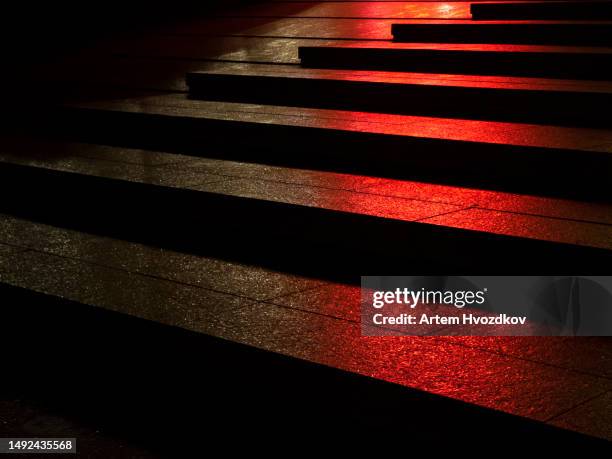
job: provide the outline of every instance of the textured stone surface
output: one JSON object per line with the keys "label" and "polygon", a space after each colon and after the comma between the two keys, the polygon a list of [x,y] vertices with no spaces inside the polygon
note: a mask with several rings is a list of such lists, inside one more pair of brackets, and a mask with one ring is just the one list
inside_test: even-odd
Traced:
{"label": "textured stone surface", "polygon": [[78,157],[146,166],[170,165],[192,160],[192,157],[176,154],[171,154],[149,150],[133,149],[120,147],[77,142],[53,141],[21,136],[1,136],[0,153],[16,157],[53,160]]}
{"label": "textured stone surface", "polygon": [[73,300],[87,303],[94,298],[98,289],[95,275],[89,270],[81,270],[84,266],[79,262],[38,252],[30,251],[15,255],[5,261],[11,269],[0,269],[0,281],[14,286]]}
{"label": "textured stone surface", "polygon": [[349,191],[312,187],[260,180],[238,179],[220,183],[211,183],[198,187],[199,190],[211,192],[224,193],[238,196],[262,199],[347,212],[411,221],[458,210],[463,207],[446,204],[413,200]]}
{"label": "textured stone surface", "polygon": [[22,248],[4,244],[0,243],[0,255],[13,253],[18,252],[23,250]]}
{"label": "textured stone surface", "polygon": [[[237,308],[227,297],[173,284],[100,269],[90,270],[65,265],[62,261],[44,269],[38,264],[32,271],[32,264],[21,264],[31,275],[26,281],[37,290],[58,294],[68,298],[92,303],[122,312],[235,340],[265,349],[360,372],[387,380],[537,419],[544,420],[585,400],[610,387],[609,381],[461,346],[441,343],[430,338],[360,338],[357,326],[335,319],[263,303]],[[3,275],[1,279],[5,282],[16,283]],[[45,278],[43,284],[35,280]]]}
{"label": "textured stone surface", "polygon": [[157,277],[260,300],[269,299],[295,292],[311,289],[321,284],[319,281],[277,272],[257,267],[194,255],[180,253],[153,247],[106,238],[13,218],[5,215],[0,215],[0,241],[8,241],[18,246],[31,248],[66,257],[87,261],[94,264]]}
{"label": "textured stone surface", "polygon": [[[253,36],[246,37],[234,36],[218,37],[214,42],[204,37],[172,35],[160,37],[153,39],[134,39],[118,41],[109,46],[105,46],[105,50],[115,54],[153,58],[171,57],[181,59],[214,59],[237,62],[256,62],[286,64],[299,64],[297,48],[304,45],[332,45],[341,43],[345,40],[333,40],[339,37],[333,31],[319,32],[308,23],[313,21],[304,21],[303,27],[306,34],[305,38]],[[381,30],[371,32],[390,38],[390,26],[392,21],[384,21],[380,21],[381,27],[389,26],[387,30]],[[344,21],[350,26],[353,21]],[[311,34],[314,40],[306,37]],[[240,30],[237,35],[243,34]],[[318,35],[322,39],[316,39]]]}
{"label": "textured stone surface", "polygon": [[410,181],[382,179],[378,183],[361,190],[365,192],[416,199],[420,199],[466,206],[477,206],[485,209],[505,211],[515,213],[576,220],[597,223],[612,224],[612,206],[605,203],[596,203],[502,192]]}
{"label": "textured stone surface", "polygon": [[233,311],[249,302],[243,298],[196,287],[92,265],[75,260],[34,252],[28,252],[14,257],[11,264],[13,268],[9,271],[0,271],[0,282],[104,308],[170,325],[190,328],[209,333],[223,327],[226,322],[231,322]]}
{"label": "textured stone surface", "polygon": [[[309,291],[295,292],[275,300],[279,305],[251,300],[238,296],[126,271],[151,266],[156,268],[179,266],[185,261],[180,254],[157,251],[138,246],[131,253],[127,243],[112,243],[99,238],[94,254],[105,251],[111,253],[109,265],[115,263],[122,269],[112,269],[88,262],[32,251],[0,257],[0,282],[40,292],[203,333],[354,372],[476,404],[544,421],[560,415],[612,389],[612,383],[607,372],[587,369],[609,368],[608,340],[591,341],[588,347],[582,341],[565,338],[562,346],[554,346],[552,340],[534,340],[527,346],[516,348],[511,343],[521,343],[515,339],[414,337],[362,337],[356,318],[358,289],[350,286],[308,284]],[[255,275],[248,272],[246,277],[255,283],[278,283],[278,278],[262,270]],[[36,231],[52,233],[51,243],[58,237],[64,242],[70,235],[39,224]],[[219,279],[221,271],[212,269],[198,273],[204,278]],[[72,236],[76,244],[91,244],[91,236],[80,238]],[[593,357],[588,365],[578,365],[573,360],[585,360],[589,354]],[[228,278],[240,277],[230,267]],[[94,263],[106,262],[102,256]]]}
{"label": "textured stone surface", "polygon": [[294,292],[313,288],[321,283],[317,281],[276,272],[262,268],[205,257],[174,252],[142,245],[103,239],[96,239],[72,248],[73,256],[98,264],[149,275],[246,297],[262,300]]}
{"label": "textured stone surface", "polygon": [[58,251],[64,253],[70,253],[74,246],[91,239],[91,236],[85,233],[70,231],[60,228],[15,218],[4,214],[0,214],[0,241],[14,246],[42,250]]}
{"label": "textured stone surface", "polygon": [[559,427],[581,432],[586,434],[603,438],[612,439],[612,392],[608,392],[585,403],[551,420],[550,423]]}
{"label": "textured stone surface", "polygon": [[491,192],[484,190],[444,185],[413,181],[385,179],[379,183],[362,190],[363,192],[408,198],[409,199],[418,199],[451,204],[469,206],[473,206],[478,204],[488,196]]}
{"label": "textured stone surface", "polygon": [[[610,439],[610,341],[598,339],[480,338],[362,338],[358,330],[358,288],[316,282],[249,266],[181,254],[17,221],[0,216],[0,243],[4,242],[56,254],[16,253],[0,244],[0,281],[95,305],[236,341],[536,419]],[[193,19],[149,36],[114,40],[87,51],[88,66],[81,55],[51,70],[46,66],[35,71],[44,79],[64,82],[72,92],[78,82],[184,92],[184,72],[210,67],[202,59],[298,64],[298,46],[342,45],[423,49],[576,52],[580,49],[528,46],[409,44],[388,43],[392,23],[410,23],[401,16],[458,18],[467,11],[468,3],[398,2],[279,3],[266,12],[244,10],[229,18]],[[411,183],[383,184],[361,178],[203,160],[139,151],[92,146],[61,151],[54,158],[32,154],[26,162],[148,183],[188,187],[230,176],[242,178],[222,184],[232,193],[325,206],[399,218],[417,218],[434,210],[479,206],[509,212],[490,212],[479,209],[455,212],[435,220],[457,226],[530,236],[534,234],[575,241],[609,241],[605,227],[512,215],[518,213],[610,224],[608,207]],[[463,139],[475,133],[494,142],[542,143],[576,145],[610,153],[612,141],[598,132],[506,127],[488,131],[486,124],[428,120],[421,132],[427,135],[446,135]],[[69,422],[34,413],[22,423],[30,434],[69,432]],[[417,132],[410,118],[383,117],[386,132]],[[260,108],[264,121],[304,118],[299,110]],[[328,126],[366,130],[370,120],[365,117],[329,121]],[[343,190],[359,188],[371,185],[370,194],[385,195],[354,200],[352,192],[325,194],[322,189]],[[167,113],[187,113],[180,97],[174,96]],[[12,407],[0,402],[0,423],[9,418]],[[189,109],[195,115],[215,111],[202,103]],[[131,107],[140,112],[153,99],[135,100]],[[24,87],[39,89],[46,95],[54,91],[29,82]],[[312,111],[314,121],[326,114]],[[275,302],[255,303],[245,297]],[[138,457],[137,452],[127,450],[125,456]],[[243,120],[253,119],[252,114],[241,114]],[[169,169],[151,173],[149,167]],[[102,98],[98,87],[93,98]],[[189,172],[177,163],[184,160]],[[41,106],[35,95],[34,107]],[[222,104],[217,111],[231,108]],[[137,91],[127,90],[125,98]]]}
{"label": "textured stone surface", "polygon": [[245,7],[235,10],[224,12],[225,16],[239,15],[253,17],[313,17],[317,18],[321,17],[332,18],[336,17],[363,18],[404,18],[433,19],[470,19],[469,2],[451,2],[447,3],[427,2],[365,2],[368,4],[360,4],[360,2],[306,2],[275,3],[263,9],[257,6]]}
{"label": "textured stone surface", "polygon": [[10,163],[44,168],[48,169],[123,180],[141,183],[185,188],[205,183],[226,180],[220,176],[187,170],[171,168],[162,168],[138,164],[133,164],[107,161],[90,158],[74,157],[64,157],[49,159],[29,158],[8,153],[0,154],[0,160]]}
{"label": "textured stone surface", "polygon": [[612,205],[604,203],[596,203],[540,197],[536,196],[517,195],[502,193],[492,193],[486,196],[479,206],[489,209],[505,211],[523,214],[538,215],[548,217],[560,218],[612,225]]}
{"label": "textured stone surface", "polygon": [[[284,19],[272,20],[265,24],[255,19],[242,19],[231,21],[219,21],[220,23],[253,24],[253,34],[248,29],[236,30],[235,36],[220,36],[213,41],[209,40],[209,35],[189,35],[181,34],[121,40],[105,46],[100,50],[105,56],[109,53],[136,58],[150,58],[171,57],[175,59],[210,59],[239,62],[290,64],[299,64],[298,48],[302,46],[326,46],[343,47],[439,50],[514,52],[548,52],[553,53],[570,52],[590,52],[609,53],[610,49],[564,46],[467,44],[439,43],[391,43],[391,24],[407,22],[402,20],[378,20],[358,21],[343,19],[299,19],[288,21]],[[207,24],[211,34],[220,24]],[[194,67],[187,66],[188,71]]]}
{"label": "textured stone surface", "polygon": [[[323,80],[378,83],[387,83],[428,86],[459,87],[499,89],[566,91],[591,93],[608,94],[612,91],[612,83],[605,81],[590,81],[508,76],[491,76],[448,74],[363,70],[324,69],[287,65],[241,64],[232,63],[225,67],[218,64],[202,71],[192,72],[188,76],[197,85],[201,82],[206,83],[219,81],[218,77],[222,76],[243,77],[248,76],[284,78],[289,80],[296,79],[318,81]],[[213,80],[206,78],[213,75],[217,77]],[[235,82],[241,80],[231,80]]]}
{"label": "textured stone surface", "polygon": [[156,151],[103,146],[84,144],[76,144],[77,155],[90,158],[108,161],[113,161],[144,166],[163,166],[179,164],[193,159],[192,157],[176,154],[170,154],[163,152],[156,152]]}
{"label": "textured stone surface", "polygon": [[360,337],[359,325],[332,318],[266,304],[259,303],[240,309],[237,313],[230,338],[268,350],[294,356],[439,394],[539,420],[545,420],[611,388],[610,381],[532,362],[442,342],[435,338],[403,337]]}
{"label": "textured stone surface", "polygon": [[[463,337],[454,337],[442,336],[440,342],[476,349],[529,361],[589,374],[605,378],[612,378],[612,338],[602,337],[543,337],[533,336],[497,337],[493,336]],[[360,318],[360,287],[337,284],[328,284],[323,287],[277,298],[271,302],[290,308],[312,312],[358,323]],[[443,335],[449,332],[442,327],[438,334]]]}
{"label": "textured stone surface", "polygon": [[250,163],[208,159],[198,159],[182,166],[184,167],[206,173],[233,177],[263,180],[283,183],[325,188],[347,190],[354,190],[372,186],[381,182],[381,179],[373,177],[325,172],[310,170],[296,169]]}
{"label": "textured stone surface", "polygon": [[283,296],[271,301],[276,304],[294,309],[313,312],[319,314],[358,323],[360,319],[360,302],[361,292],[360,288],[356,286],[337,284],[327,284],[321,287],[294,294]]}
{"label": "textured stone surface", "polygon": [[297,108],[235,103],[192,100],[182,94],[169,94],[160,96],[143,97],[114,101],[78,103],[77,107],[120,111],[177,117],[182,116],[197,119],[227,120],[309,128],[340,130],[347,132],[364,132],[381,135],[388,135],[456,141],[477,142],[518,146],[570,149],[583,149],[587,151],[605,152],[604,144],[611,142],[612,132],[602,129],[573,128],[514,123],[454,119],[319,109]]}
{"label": "textured stone surface", "polygon": [[[283,37],[338,38],[360,40],[391,40],[391,24],[398,23],[408,24],[423,21],[423,19],[412,20],[408,19],[375,19],[361,20],[337,18],[270,18],[263,22],[261,18],[246,18],[208,19],[195,19],[188,23],[166,28],[168,33],[179,32],[200,35],[218,33],[228,35]],[[449,18],[454,22],[467,22],[467,20]],[[371,2],[363,2],[362,9]],[[449,21],[436,20],[437,24]],[[450,5],[446,1],[444,5]]]}

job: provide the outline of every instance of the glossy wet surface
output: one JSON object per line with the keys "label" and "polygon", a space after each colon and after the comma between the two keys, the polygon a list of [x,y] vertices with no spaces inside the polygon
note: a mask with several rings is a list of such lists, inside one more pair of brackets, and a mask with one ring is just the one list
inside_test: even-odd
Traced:
{"label": "glossy wet surface", "polygon": [[195,77],[202,75],[220,75],[254,77],[279,77],[291,79],[324,80],[402,84],[414,84],[432,86],[454,86],[476,88],[515,89],[556,91],[572,91],[606,93],[612,92],[612,83],[605,81],[585,81],[520,77],[482,76],[447,74],[436,74],[404,72],[315,69],[278,65],[272,66],[263,64],[259,65],[218,64],[217,68],[192,73]]}
{"label": "glossy wet surface", "polygon": [[228,339],[272,351],[324,364],[554,424],[566,426],[594,435],[611,438],[605,418],[592,423],[581,417],[587,403],[591,408],[588,413],[607,413],[612,385],[612,354],[606,338],[469,338],[419,337],[361,338],[358,321],[359,292],[357,287],[322,282],[214,259],[182,254],[37,224],[3,215],[0,221],[0,239],[14,251],[0,255],[0,278],[1,282]]}
{"label": "glossy wet surface", "polygon": [[[95,235],[2,214],[0,218],[0,283],[18,287],[125,314],[372,377],[612,440],[612,345],[608,338],[460,337],[360,337],[358,287],[272,269],[264,263],[178,252],[110,237]],[[273,126],[301,126],[345,132],[364,132],[510,145],[567,148],[610,154],[612,134],[607,130],[413,116],[404,116],[188,100],[185,72],[202,70],[290,74],[298,72],[298,46],[327,46],[417,50],[494,51],[502,53],[598,54],[606,58],[611,49],[525,45],[392,44],[391,23],[427,23],[460,24],[468,19],[467,2],[271,2],[264,6],[224,12],[213,18],[192,18],[128,33],[73,54],[16,68],[15,92],[22,98],[32,97],[36,111],[48,100],[138,114],[248,121]],[[0,138],[0,161],[6,164],[155,187],[212,194],[419,223],[438,228],[473,230],[489,236],[502,235],[522,240],[551,241],[576,246],[612,250],[612,208],[605,202],[566,199],[412,180],[393,180],[366,174],[326,172],[313,167],[299,169],[269,164],[254,155],[250,163],[223,158],[194,157],[182,154],[90,144]],[[511,88],[585,88],[589,91],[609,91],[609,84],[473,75],[333,72],[336,77],[410,81],[416,84]],[[14,400],[0,407],[0,415],[25,428],[25,433],[47,433],[51,429],[31,427],[27,419],[41,417]],[[324,71],[308,70],[311,78],[330,75]],[[61,426],[61,418],[49,422]]]}
{"label": "glossy wet surface", "polygon": [[570,128],[526,124],[425,117],[419,117],[374,113],[318,109],[297,108],[235,103],[226,103],[192,100],[182,95],[164,95],[111,101],[68,104],[78,108],[109,110],[162,115],[239,121],[278,125],[311,127],[378,134],[386,134],[410,137],[429,138],[521,146],[574,149],[597,152],[608,152],[612,144],[612,134],[609,130]]}
{"label": "glossy wet surface", "polygon": [[546,198],[531,195],[507,193],[367,176],[287,168],[132,149],[73,143],[15,138],[5,138],[0,153],[0,161],[32,167],[166,187],[173,187],[246,198],[373,216],[381,218],[418,222],[516,237],[559,242],[608,249],[612,248],[612,206],[573,200]]}

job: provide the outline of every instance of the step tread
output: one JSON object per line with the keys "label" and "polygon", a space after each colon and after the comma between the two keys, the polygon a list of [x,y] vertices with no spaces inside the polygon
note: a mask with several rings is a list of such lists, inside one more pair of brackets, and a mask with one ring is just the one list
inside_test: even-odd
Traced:
{"label": "step tread", "polygon": [[473,19],[491,19],[495,20],[500,19],[522,20],[539,19],[543,20],[560,19],[609,19],[612,12],[612,3],[604,1],[562,1],[532,2],[496,2],[476,3],[470,5],[470,11]]}
{"label": "step tread", "polygon": [[191,71],[187,73],[187,80],[193,84],[197,84],[199,77],[204,77],[209,75],[235,77],[252,77],[321,80],[361,82],[402,85],[418,85],[476,88],[554,91],[575,92],[612,93],[612,82],[604,81],[570,80],[543,78],[519,77],[503,77],[468,75],[434,74],[407,72],[325,69],[315,69],[291,66],[251,66],[240,68],[233,66],[224,67],[220,65],[216,69]]}
{"label": "step tread", "polygon": [[[9,253],[1,253],[0,257],[11,254],[22,255],[26,252],[40,253],[41,258],[46,254],[50,256],[63,257],[66,262],[77,259],[94,267],[111,268],[148,277],[153,285],[156,278],[214,292],[220,297],[239,297],[253,301],[265,301],[313,288],[322,285],[322,281],[291,274],[283,273],[260,267],[233,261],[226,261],[216,258],[177,252],[145,245],[52,226],[18,218],[5,214],[0,214],[0,241],[13,250]],[[39,278],[40,285],[52,285],[52,282]],[[0,271],[10,269],[10,266],[2,265]],[[87,289],[87,284],[83,284],[83,288]]]}
{"label": "step tread", "polygon": [[612,51],[611,47],[558,46],[538,45],[482,44],[483,40],[475,40],[477,44],[451,43],[439,43],[445,39],[441,38],[425,43],[416,43],[424,40],[410,39],[411,43],[393,42],[350,42],[324,45],[306,44],[298,45],[298,56],[302,65],[307,67],[407,71],[414,72],[466,74],[479,75],[520,76],[554,78],[598,80],[612,80],[608,69]]}
{"label": "step tread", "polygon": [[531,19],[527,20],[514,20],[510,21],[502,19],[477,21],[477,22],[470,19],[445,20],[441,19],[427,19],[421,20],[415,19],[411,20],[409,19],[401,22],[401,24],[410,26],[415,25],[420,25],[427,26],[431,25],[458,26],[472,26],[474,27],[491,25],[500,26],[521,26],[526,24],[542,26],[543,25],[561,26],[566,25],[612,25],[612,21],[608,20],[573,20],[569,19],[557,20]]}
{"label": "step tread", "polygon": [[192,100],[182,93],[111,101],[70,103],[68,108],[124,112],[199,119],[210,119],[283,126],[288,126],[411,137],[441,139],[453,141],[472,142],[530,147],[570,149],[602,153],[612,153],[612,131],[600,129],[573,128],[516,123],[481,121],[357,112],[339,110],[296,108],[238,103]]}
{"label": "step tread", "polygon": [[[29,167],[158,186],[173,187],[214,194],[297,206],[304,209],[315,208],[387,219],[471,230],[523,239],[530,239],[612,250],[612,206],[608,205],[453,187],[416,182],[391,180],[326,172],[309,171],[208,159],[187,160],[188,157],[168,153],[150,152],[159,159],[167,155],[168,161],[147,164],[146,151],[92,146],[88,144],[43,142],[19,141],[5,144],[0,158],[1,164],[16,164]],[[82,157],[74,153],[82,149]],[[106,155],[114,159],[101,160]],[[177,155],[179,162],[172,162]],[[26,150],[38,152],[26,154]]]}
{"label": "step tread", "polygon": [[495,44],[479,43],[475,44],[469,43],[413,43],[376,41],[348,41],[334,44],[322,45],[314,44],[310,46],[303,45],[298,47],[310,49],[325,48],[383,50],[387,51],[391,50],[404,51],[417,50],[426,51],[463,52],[504,53],[535,53],[572,54],[600,54],[607,55],[612,54],[612,47],[572,46],[547,45],[531,44]]}
{"label": "step tread", "polygon": [[[151,321],[173,327],[177,327],[344,370],[536,420],[545,421],[581,402],[592,399],[610,388],[608,368],[600,359],[609,357],[609,347],[592,340],[577,340],[556,347],[549,339],[532,340],[531,345],[499,348],[496,342],[443,337],[426,340],[399,337],[392,340],[362,339],[358,322],[359,288],[348,285],[317,281],[212,259],[167,251],[115,239],[105,238],[23,220],[0,214],[0,225],[3,235],[25,251],[0,258],[0,283]],[[244,284],[256,290],[260,282],[271,284],[281,277],[291,286],[289,293],[263,301],[241,295],[242,288],[229,293],[211,288],[207,281],[217,281],[221,272],[235,273],[237,269],[250,274]],[[45,245],[44,241],[32,248],[29,234],[44,236],[47,241],[65,240],[63,247]],[[488,370],[478,386],[467,383],[484,362]],[[141,264],[125,265],[124,260],[141,260]],[[444,385],[433,384],[441,379],[450,382]],[[542,381],[554,381],[555,391],[549,383],[542,385]],[[405,359],[407,351],[416,358]],[[534,398],[540,402],[534,410]],[[500,377],[507,383],[499,386]]]}
{"label": "step tread", "polygon": [[448,18],[470,18],[469,2],[453,2],[451,7],[441,9],[436,3],[428,2],[396,2],[382,1],[368,2],[367,8],[361,8],[352,2],[311,2],[269,2],[264,9],[259,5],[242,7],[238,9],[218,13],[220,17],[234,16],[243,17],[323,17],[327,18],[342,17],[348,17],[364,19],[381,18],[408,18],[413,17]]}
{"label": "step tread", "polygon": [[610,119],[600,108],[612,102],[612,83],[608,81],[594,81],[527,78],[480,77],[476,75],[457,75],[355,70],[337,70],[284,66],[277,70],[268,66],[237,68],[219,68],[187,73],[185,80],[192,98],[202,100],[345,110],[355,110],[373,113],[387,113],[476,120],[513,122],[595,128],[610,127]]}
{"label": "step tread", "polygon": [[[391,38],[391,26],[396,23],[409,24],[433,22],[437,25],[460,23],[469,24],[475,24],[473,20],[432,20],[386,19],[370,19],[354,20],[356,19],[300,17],[301,18],[272,18],[263,22],[261,18],[221,18],[195,19],[191,23],[168,26],[163,30],[167,35],[178,34],[190,34],[189,39],[214,35],[219,36],[238,36],[283,37],[287,38],[294,37],[325,39],[354,39],[387,40]],[[492,21],[500,23],[508,21]]]}
{"label": "step tread", "polygon": [[[287,37],[229,36],[218,37],[185,35],[180,34],[159,37],[155,39],[123,39],[106,45],[101,49],[92,51],[91,55],[97,59],[106,59],[110,56],[129,57],[135,59],[149,58],[181,60],[197,60],[287,64],[299,62],[297,48],[302,47],[333,46],[379,47],[379,49],[393,47],[400,49],[420,49],[492,51],[505,51],[512,52],[533,51],[563,53],[609,53],[610,47],[542,45],[500,45],[448,43],[410,43],[390,42],[390,36],[384,40],[346,39],[328,38],[315,39]],[[180,63],[186,67],[194,63]]]}
{"label": "step tread", "polygon": [[435,42],[494,43],[512,43],[569,44],[610,45],[612,41],[610,21],[466,21],[450,21],[445,23],[424,21],[417,23],[398,23],[392,24],[392,33],[394,40],[414,42],[419,41]]}
{"label": "step tread", "polygon": [[483,209],[612,225],[612,204],[597,203],[445,185],[405,180],[396,180],[377,177],[293,168],[209,158],[196,158],[182,154],[73,142],[50,141],[41,139],[4,137],[0,141],[1,148],[0,159],[17,164],[38,165],[66,171],[79,170],[79,166],[88,163],[77,160],[89,160],[90,168],[79,171],[84,174],[97,166],[111,177],[113,170],[107,167],[109,163],[127,169],[137,165],[136,171],[148,168],[150,176],[163,168],[180,170],[184,174],[206,174],[223,178],[271,182],[277,183],[281,186],[302,186],[335,190],[358,191],[377,195],[443,203],[467,207],[476,206]]}

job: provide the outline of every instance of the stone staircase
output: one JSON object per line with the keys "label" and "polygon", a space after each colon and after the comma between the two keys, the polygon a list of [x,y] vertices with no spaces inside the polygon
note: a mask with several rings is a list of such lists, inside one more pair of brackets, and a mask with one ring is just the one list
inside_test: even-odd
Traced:
{"label": "stone staircase", "polygon": [[[228,425],[261,440],[270,430],[295,438],[322,438],[335,429],[344,436],[363,428],[382,434],[411,432],[420,439],[463,438],[474,428],[495,442],[518,435],[562,445],[609,446],[609,423],[590,425],[578,408],[592,404],[591,412],[606,413],[612,384],[612,355],[608,340],[544,339],[533,344],[507,337],[507,348],[485,338],[363,338],[359,336],[359,276],[374,273],[598,274],[612,259],[612,207],[609,183],[612,175],[612,132],[606,112],[612,92],[610,69],[612,28],[605,15],[569,20],[567,11],[585,11],[588,5],[557,8],[553,1],[519,9],[473,4],[474,18],[418,19],[403,17],[389,23],[387,40],[376,38],[366,26],[389,18],[362,18],[352,9],[336,20],[332,8],[356,8],[360,5],[317,4],[326,21],[355,21],[366,31],[334,41],[327,36],[306,36],[308,13],[287,13],[288,3],[261,5],[272,17],[283,12],[262,36],[248,38],[251,28],[219,38],[196,34],[199,22],[182,25],[185,35],[159,35],[100,46],[95,56],[80,55],[32,72],[28,79],[36,102],[17,105],[0,141],[0,291],[7,310],[3,331],[5,348],[23,337],[31,344],[18,351],[24,363],[43,354],[44,372],[52,372],[54,356],[71,355],[66,372],[48,387],[35,384],[37,372],[20,362],[10,390],[112,433],[166,454],[180,435],[190,436],[184,447],[193,448],[205,430],[203,418],[219,420],[208,434],[219,439]],[[243,20],[264,20],[247,12],[218,16],[231,31]],[[285,37],[287,20],[295,25]]]}

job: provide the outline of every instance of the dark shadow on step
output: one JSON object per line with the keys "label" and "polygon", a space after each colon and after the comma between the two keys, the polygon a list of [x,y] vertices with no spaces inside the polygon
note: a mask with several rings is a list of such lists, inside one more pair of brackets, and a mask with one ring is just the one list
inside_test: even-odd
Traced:
{"label": "dark shadow on step", "polygon": [[[260,4],[261,0],[215,0],[211,1],[179,0],[169,5],[141,0],[128,2],[95,0],[91,2],[52,3],[37,5],[33,15],[31,5],[14,5],[3,10],[3,15],[10,19],[0,32],[0,49],[5,67],[13,70],[0,74],[0,83],[13,89],[5,95],[5,102],[21,106],[28,100],[32,103],[57,102],[85,92],[98,98],[108,97],[109,88],[123,88],[125,96],[138,96],[148,84],[132,85],[121,82],[122,61],[111,44],[136,41],[147,44],[154,49],[169,36],[184,33],[192,24],[203,20],[211,23],[205,30],[210,36],[193,37],[203,47],[221,55],[243,49],[243,44],[227,39],[223,40],[218,36],[239,34],[251,28],[264,25],[277,19],[264,17],[225,19],[216,17],[245,7]],[[92,56],[97,56],[109,67],[114,67],[119,81],[95,85],[78,76],[85,68],[92,67]],[[156,78],[162,88],[195,68],[189,60],[167,59],[157,72]],[[61,82],[55,82],[53,75],[62,72],[66,74]],[[297,12],[305,7],[300,4],[291,7],[291,12]]]}

